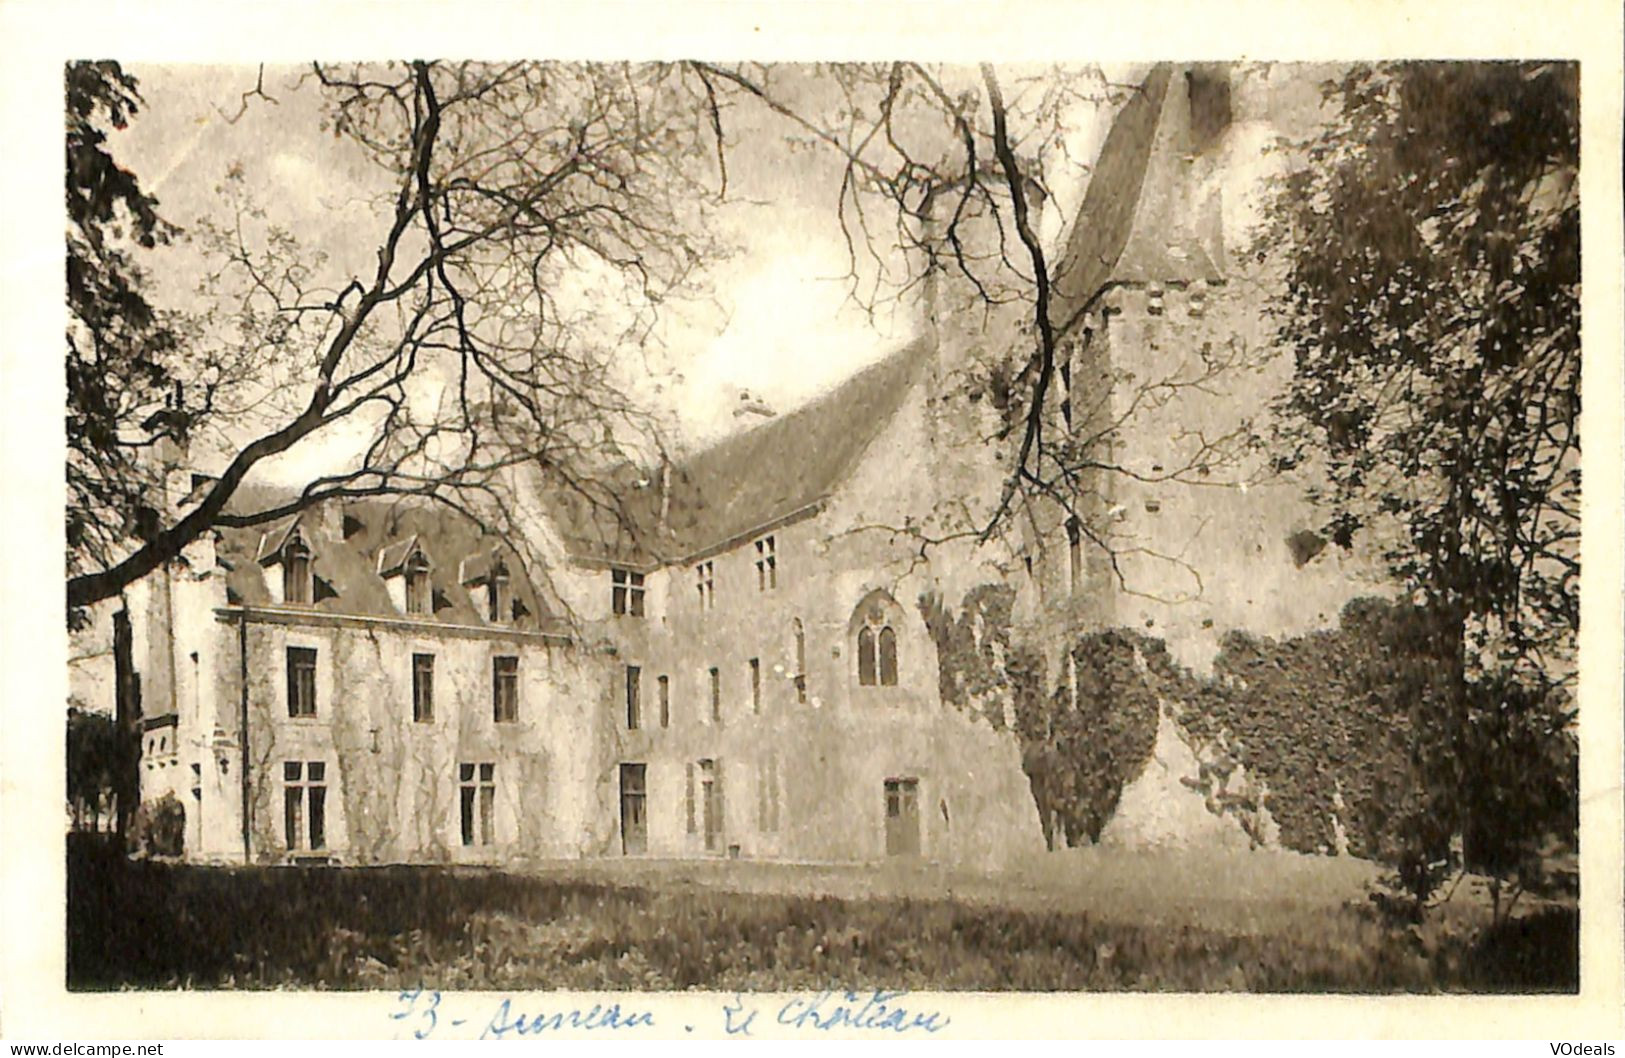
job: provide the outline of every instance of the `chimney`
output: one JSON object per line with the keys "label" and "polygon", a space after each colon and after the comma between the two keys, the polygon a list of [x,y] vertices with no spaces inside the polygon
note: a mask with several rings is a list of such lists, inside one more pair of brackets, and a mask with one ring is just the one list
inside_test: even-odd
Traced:
{"label": "chimney", "polygon": [[1194,153],[1203,154],[1216,144],[1232,123],[1231,89],[1228,66],[1221,63],[1194,64],[1186,73],[1190,115],[1189,124],[1190,148]]}
{"label": "chimney", "polygon": [[748,415],[756,415],[766,418],[771,418],[776,414],[772,407],[749,390],[741,389],[739,395],[739,401],[733,412],[735,419]]}

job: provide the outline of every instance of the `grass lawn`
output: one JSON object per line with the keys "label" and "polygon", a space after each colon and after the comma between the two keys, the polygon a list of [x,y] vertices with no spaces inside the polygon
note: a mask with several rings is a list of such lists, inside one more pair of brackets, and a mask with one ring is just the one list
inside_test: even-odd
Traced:
{"label": "grass lawn", "polygon": [[444,989],[737,989],[884,988],[1006,990],[1343,991],[1574,990],[1577,979],[1577,917],[1571,912],[1543,909],[1491,932],[1471,901],[1445,911],[1420,933],[1393,928],[1359,909],[1371,866],[1357,861],[1274,854],[1132,853],[1091,849],[1058,852],[1001,877],[955,877],[930,867],[822,867],[733,862],[596,861],[536,865],[521,872],[454,868],[207,868],[132,861],[87,843],[69,846],[68,986],[80,989],[132,987],[393,989],[423,985]]}

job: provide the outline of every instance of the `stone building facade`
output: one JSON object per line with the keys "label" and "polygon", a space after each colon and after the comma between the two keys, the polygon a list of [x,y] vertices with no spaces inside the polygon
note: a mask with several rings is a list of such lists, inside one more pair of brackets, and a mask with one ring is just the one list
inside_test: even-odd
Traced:
{"label": "stone building facade", "polygon": [[[1075,313],[1051,410],[1055,429],[1098,434],[1113,471],[1080,474],[1067,503],[1025,503],[1008,531],[983,542],[971,531],[999,500],[1006,468],[989,368],[1011,354],[1021,306],[986,312],[946,275],[927,284],[920,336],[811,402],[674,463],[605,471],[614,513],[538,475],[518,483],[529,536],[518,550],[445,513],[375,504],[313,509],[268,529],[221,531],[133,592],[144,717],[143,801],[173,794],[187,811],[187,855],[217,861],[503,862],[582,856],[727,857],[823,862],[915,857],[957,866],[990,868],[1041,850],[1045,840],[1008,712],[958,709],[941,695],[942,659],[927,616],[993,584],[1014,593],[1013,620],[1042,650],[1047,687],[1068,682],[1066,640],[1080,628],[1122,625],[1161,637],[1196,666],[1228,628],[1280,635],[1331,622],[1345,599],[1370,589],[1356,562],[1302,543],[1313,519],[1298,483],[1246,486],[1256,453],[1211,449],[1279,387],[1281,365],[1239,356],[1221,377],[1204,368],[1269,340],[1255,299],[1232,284],[1211,177],[1226,151],[1231,101],[1224,72],[1157,67],[1115,118],[1056,269],[1056,318]],[[1179,795],[1167,761],[1190,758],[1160,738],[1152,768],[1125,807]],[[1124,833],[1148,832],[1143,820],[1122,819]]]}

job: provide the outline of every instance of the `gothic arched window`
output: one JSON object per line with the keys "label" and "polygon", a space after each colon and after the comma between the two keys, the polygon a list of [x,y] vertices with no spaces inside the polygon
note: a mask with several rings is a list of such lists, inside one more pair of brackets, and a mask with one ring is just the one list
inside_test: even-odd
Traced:
{"label": "gothic arched window", "polygon": [[897,682],[897,659],[896,636],[893,629],[888,625],[882,627],[878,633],[879,673],[879,683],[884,686],[895,686]]}
{"label": "gothic arched window", "polygon": [[875,638],[873,630],[868,627],[864,627],[859,630],[857,641],[859,681],[860,685],[871,686],[876,684],[876,661]]}
{"label": "gothic arched window", "polygon": [[849,633],[853,638],[856,656],[856,674],[859,686],[895,686],[899,683],[898,630],[902,624],[903,612],[893,597],[882,589],[869,592],[854,610],[849,626]]}

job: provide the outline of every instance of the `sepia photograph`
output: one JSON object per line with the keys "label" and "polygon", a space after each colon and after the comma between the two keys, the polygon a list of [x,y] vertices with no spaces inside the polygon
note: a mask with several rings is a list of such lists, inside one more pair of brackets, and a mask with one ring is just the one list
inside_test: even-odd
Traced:
{"label": "sepia photograph", "polygon": [[1142,70],[871,65],[428,63],[206,70],[83,62],[67,66],[69,620],[83,643],[69,718],[69,981],[72,986],[807,988],[836,983],[967,989],[1572,990],[1578,982],[1575,707],[1580,401],[1577,65],[1560,63],[1158,64]]}
{"label": "sepia photograph", "polygon": [[[1581,442],[1581,68],[1574,58],[1179,59],[931,61],[895,55],[854,60],[523,58],[187,62],[87,51],[32,106],[61,107],[66,200],[65,607],[30,619],[66,627],[66,702],[50,737],[65,748],[62,799],[32,805],[62,839],[63,893],[45,899],[66,993],[377,993],[374,1034],[406,1038],[660,1027],[650,993],[730,995],[721,1029],[928,1037],[949,1030],[956,993],[1579,997],[1582,987]],[[1586,884],[1619,897],[1618,865]]]}

